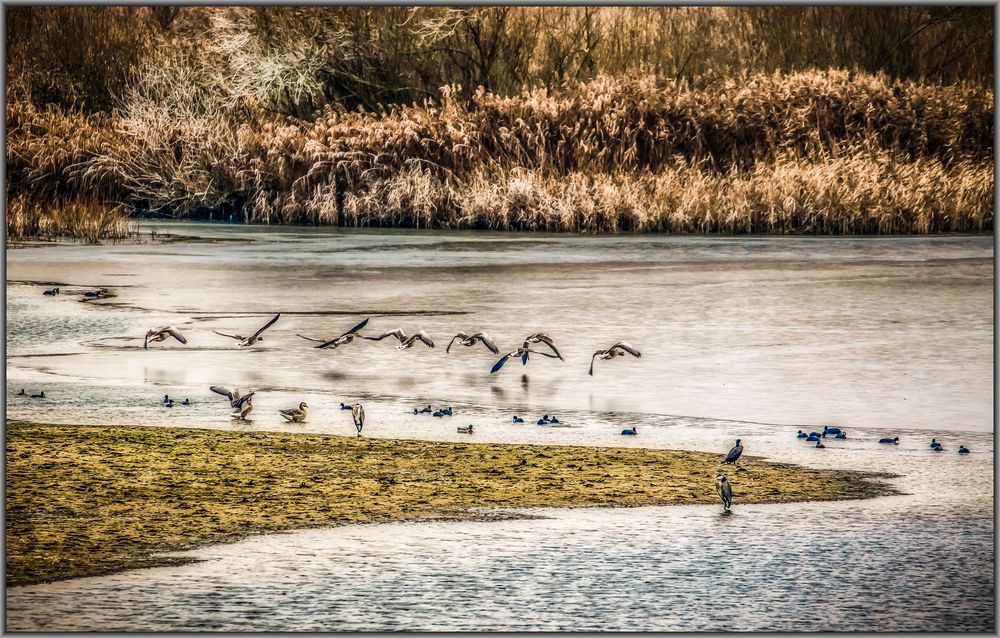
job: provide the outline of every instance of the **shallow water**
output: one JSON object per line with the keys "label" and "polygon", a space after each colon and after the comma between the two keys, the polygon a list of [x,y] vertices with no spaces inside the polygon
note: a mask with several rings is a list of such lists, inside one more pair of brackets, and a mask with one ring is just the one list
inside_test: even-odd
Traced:
{"label": "shallow water", "polygon": [[[350,231],[160,223],[157,230],[197,235],[206,242],[91,247],[66,245],[7,251],[7,418],[62,423],[112,423],[354,434],[350,416],[338,403],[364,402],[367,436],[468,441],[455,427],[475,423],[475,441],[645,446],[725,452],[739,436],[750,455],[814,466],[894,472],[905,495],[860,502],[746,506],[723,518],[715,506],[547,511],[545,519],[502,522],[360,526],[273,535],[195,552],[207,563],[8,590],[8,629],[313,630],[407,629],[782,630],[993,630],[993,237],[736,239]],[[536,357],[489,375],[495,357],[482,348],[443,348],[456,331],[487,330],[504,350],[532,331],[552,334],[566,361]],[[330,338],[369,315],[368,332],[427,329],[439,346],[397,352],[389,342],[355,342],[334,351],[317,351],[294,333]],[[225,400],[207,390],[210,383],[257,389],[251,423],[231,421]],[[210,330],[251,332],[280,309],[282,318],[256,347],[242,351]],[[794,438],[795,429],[820,429],[826,423],[846,428],[849,438],[818,450]],[[596,362],[594,377],[587,376],[590,354],[620,339],[631,341],[645,356]],[[190,340],[141,346],[148,326],[174,322]],[[305,400],[312,410],[307,424],[285,424],[276,412]],[[455,406],[454,418],[411,414],[414,406]],[[115,297],[83,303],[74,291],[107,286]],[[158,403],[164,393],[195,402],[167,409]],[[20,387],[47,392],[44,400],[13,396]],[[545,412],[559,415],[560,427],[533,424]],[[926,447],[933,435],[948,449],[937,455]],[[64,294],[45,298],[40,291],[58,282]],[[874,443],[886,435],[902,438],[899,447]],[[627,424],[640,430],[634,439],[617,434]],[[974,450],[967,458],[955,455],[959,443]]]}

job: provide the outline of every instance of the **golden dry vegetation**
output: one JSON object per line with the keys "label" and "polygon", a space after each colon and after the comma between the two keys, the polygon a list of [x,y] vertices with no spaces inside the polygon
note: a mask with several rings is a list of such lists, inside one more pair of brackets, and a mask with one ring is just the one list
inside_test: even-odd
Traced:
{"label": "golden dry vegetation", "polygon": [[669,450],[411,441],[291,433],[235,432],[197,429],[44,425],[8,421],[6,435],[6,546],[8,586],[106,573],[128,568],[177,562],[158,553],[237,539],[250,534],[307,527],[406,520],[473,519],[484,515],[474,507],[600,506],[717,503],[713,478],[723,467],[733,483],[736,507],[744,503],[769,503],[823,499],[863,498],[894,492],[893,488],[859,472],[808,469],[751,458],[741,460],[742,469],[719,465],[720,455]]}

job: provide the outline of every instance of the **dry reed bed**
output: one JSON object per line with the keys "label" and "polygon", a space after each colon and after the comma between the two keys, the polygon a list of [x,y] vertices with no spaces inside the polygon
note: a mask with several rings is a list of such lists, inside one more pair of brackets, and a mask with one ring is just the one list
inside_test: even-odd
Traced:
{"label": "dry reed bed", "polygon": [[446,86],[439,104],[395,108],[374,114],[327,107],[310,122],[266,115],[259,111],[175,108],[168,104],[134,103],[117,116],[101,117],[39,111],[19,105],[10,106],[8,160],[13,192],[73,194],[181,215],[224,209],[239,209],[255,222],[596,231],[902,233],[992,230],[993,93],[976,86],[893,83],[882,77],[838,71],[761,76],[695,89],[680,81],[603,77],[553,94],[537,89],[512,98],[478,92],[470,104],[461,103]]}

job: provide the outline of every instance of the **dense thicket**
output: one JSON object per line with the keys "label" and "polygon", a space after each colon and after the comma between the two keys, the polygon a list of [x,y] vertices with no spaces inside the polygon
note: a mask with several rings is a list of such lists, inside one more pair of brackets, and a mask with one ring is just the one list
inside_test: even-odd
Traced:
{"label": "dense thicket", "polygon": [[929,232],[992,229],[993,175],[992,17],[990,8],[930,7],[486,7],[469,9],[365,7],[157,7],[12,7],[8,9],[8,237],[71,225],[44,219],[47,202],[84,216],[89,210],[150,211],[179,215],[220,214],[255,221],[581,230],[645,230],[698,232]]}

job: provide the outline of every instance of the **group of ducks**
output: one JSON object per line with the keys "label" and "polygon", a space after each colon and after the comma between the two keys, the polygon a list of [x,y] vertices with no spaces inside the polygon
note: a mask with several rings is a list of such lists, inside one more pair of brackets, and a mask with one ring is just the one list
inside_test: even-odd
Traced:
{"label": "group of ducks", "polygon": [[[409,336],[399,328],[379,335],[364,335],[359,332],[369,323],[367,318],[334,339],[323,339],[297,334],[300,338],[319,344],[313,347],[320,349],[334,349],[352,342],[357,338],[378,341],[391,337],[398,341],[397,350],[407,350],[419,342],[434,349],[435,343],[424,329]],[[539,332],[528,336],[523,340],[522,345],[500,357],[490,370],[491,374],[499,371],[511,358],[520,358],[523,366],[527,364],[530,353],[552,358],[563,359],[550,336]],[[470,334],[460,332],[453,336],[446,348],[446,354],[455,343],[469,347],[481,344],[493,354],[500,354],[500,350],[488,334],[481,332]],[[608,360],[628,354],[640,359],[642,353],[626,341],[618,341],[609,348],[594,352],[588,373],[592,377],[595,360]],[[161,342],[171,337],[183,344],[187,344],[187,339],[174,325],[150,328],[145,336],[144,349],[151,343]],[[216,334],[237,340],[236,346],[242,348],[251,346],[263,340],[262,333],[280,319],[280,312],[253,333],[247,336],[212,330]],[[532,349],[534,344],[543,344],[548,350]]]}
{"label": "group of ducks", "polygon": [[[101,288],[102,289],[83,291],[81,294],[84,300],[97,299],[107,297],[109,292],[105,289]],[[60,287],[56,287],[51,289],[45,290],[42,294],[46,296],[56,296],[60,294]]]}
{"label": "group of ducks", "polygon": [[[823,433],[813,432],[807,435],[802,430],[798,430],[797,434],[797,438],[803,439],[808,442],[816,442],[815,448],[826,448],[822,440],[833,434],[835,439],[847,439],[846,432],[837,427],[824,426]],[[898,445],[900,437],[896,437],[884,437],[879,439],[877,443]],[[942,444],[932,438],[930,448],[935,451],[943,451]],[[962,444],[957,452],[960,454],[968,454],[969,450]]]}
{"label": "group of ducks", "polygon": [[28,395],[23,387],[16,395],[19,396],[29,396],[29,398],[45,398],[45,394],[43,390],[39,392],[40,393]]}
{"label": "group of ducks", "polygon": [[[560,422],[555,415],[551,415],[545,414],[535,422],[538,425],[559,424]],[[511,422],[517,424],[525,422],[523,418],[514,415]]]}

